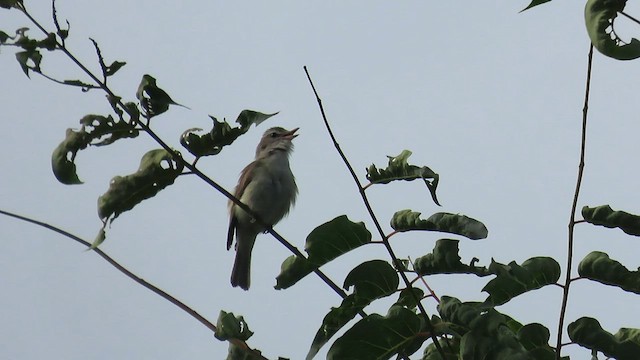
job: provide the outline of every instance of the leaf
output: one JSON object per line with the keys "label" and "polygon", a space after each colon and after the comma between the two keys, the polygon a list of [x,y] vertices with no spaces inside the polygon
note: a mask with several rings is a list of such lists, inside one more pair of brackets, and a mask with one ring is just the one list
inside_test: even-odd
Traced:
{"label": "leaf", "polygon": [[181,136],[180,142],[190,153],[197,157],[212,155],[216,155],[222,151],[223,147],[231,144],[240,136],[246,133],[252,124],[258,125],[267,119],[279,113],[271,114],[266,114],[250,110],[243,110],[239,115],[236,121],[241,126],[232,128],[226,121],[221,122],[211,115],[210,117],[213,121],[213,127],[210,132],[200,135],[196,133],[202,131],[202,129],[194,128],[186,130]]}
{"label": "leaf", "polygon": [[485,267],[478,267],[473,264],[473,260],[469,265],[461,263],[459,253],[458,240],[446,239],[438,239],[432,252],[416,259],[413,264],[415,272],[419,275],[448,274],[474,274],[478,276],[486,276],[492,273]]}
{"label": "leaf", "polygon": [[389,160],[387,169],[378,169],[373,163],[367,170],[366,178],[373,184],[385,184],[390,182],[399,180],[410,181],[417,179],[422,179],[429,190],[434,203],[440,205],[437,199],[436,190],[439,179],[439,175],[426,166],[420,167],[408,164],[407,160],[411,156],[412,152],[408,150],[403,150],[400,155],[395,157],[387,156]]}
{"label": "leaf", "polygon": [[106,76],[111,76],[113,75],[125,65],[126,65],[126,62],[115,61],[105,68],[105,72]]}
{"label": "leaf", "polygon": [[82,183],[79,179],[76,170],[76,166],[74,162],[78,151],[86,148],[90,145],[97,146],[101,146],[110,144],[122,138],[132,138],[138,136],[139,132],[131,125],[126,122],[122,121],[117,122],[110,116],[105,117],[100,115],[91,114],[85,116],[80,120],[81,128],[80,130],[67,129],[65,138],[54,150],[52,156],[52,169],[55,176],[61,183],[69,185]]}
{"label": "leaf", "polygon": [[620,360],[637,360],[640,353],[640,329],[621,328],[616,334],[612,334],[602,329],[599,322],[595,319],[587,317],[583,317],[568,325],[568,334],[571,340],[583,347],[604,353],[607,357],[611,357]]}
{"label": "leaf", "polygon": [[248,325],[242,316],[236,317],[232,312],[228,313],[222,310],[221,310],[218,317],[214,336],[218,339],[224,341],[231,339],[238,339],[242,341],[248,340],[254,333],[249,329]]}
{"label": "leaf", "polygon": [[104,222],[108,221],[112,221],[122,213],[131,209],[144,200],[155,196],[158,192],[174,182],[177,176],[181,174],[183,169],[183,164],[173,159],[170,153],[163,149],[156,149],[148,152],[142,157],[138,171],[130,175],[124,176],[116,176],[111,180],[109,188],[106,193],[99,197],[98,202],[98,212],[99,216]]}
{"label": "leaf", "polygon": [[578,267],[578,274],[582,277],[608,285],[616,286],[626,291],[640,294],[640,269],[636,271],[630,271],[618,261],[613,260],[605,253],[597,251],[593,251],[584,258],[580,263]]}
{"label": "leaf", "polygon": [[381,260],[372,260],[359,265],[350,272],[345,279],[344,288],[354,287],[354,291],[343,300],[339,308],[332,308],[330,312],[324,317],[322,325],[316,334],[306,358],[307,360],[311,359],[317,354],[321,347],[325,345],[332,336],[351,320],[356,316],[356,314],[373,301],[377,299],[391,295],[397,290],[399,283],[398,275],[394,269],[388,262]]}
{"label": "leaf", "polygon": [[528,291],[538,289],[544,286],[556,283],[559,279],[561,270],[559,265],[553,258],[547,257],[534,257],[523,262],[521,266],[514,261],[506,265],[493,261],[490,265],[488,270],[497,275],[481,290],[490,294],[484,302],[495,306],[504,304],[513,298]]}
{"label": "leaf", "polygon": [[604,55],[613,58],[620,60],[631,60],[640,57],[640,41],[634,38],[632,38],[630,43],[626,43],[621,40],[615,32],[614,27],[614,21],[619,12],[623,11],[626,4],[626,0],[588,0],[585,6],[585,23],[589,37],[594,47]]}
{"label": "leaf", "polygon": [[527,7],[520,11],[521,12],[523,12],[534,7],[551,1],[552,0],[532,0],[530,4]]}
{"label": "leaf", "polygon": [[330,221],[317,227],[307,236],[305,244],[305,250],[309,255],[307,259],[301,258],[294,255],[286,259],[281,266],[281,273],[276,277],[277,282],[275,289],[279,290],[288,288],[316,269],[334,259],[354,249],[371,241],[371,234],[366,228],[362,222],[356,223],[349,220],[346,215],[341,215]]}
{"label": "leaf", "polygon": [[371,314],[359,321],[341,337],[334,342],[327,355],[327,360],[360,359],[372,360],[377,359],[387,359],[396,354],[400,353],[420,335],[421,325],[421,319],[412,311],[400,306],[392,306],[386,317],[378,314]]}
{"label": "leaf", "polygon": [[187,107],[176,102],[169,96],[167,92],[157,86],[155,78],[147,74],[144,74],[138,88],[136,95],[146,113],[150,117],[159,115],[167,111],[170,105],[175,105],[187,108]]}
{"label": "leaf", "polygon": [[[512,318],[499,312],[490,305],[476,302],[461,302],[455,298],[447,296],[443,296],[438,307],[438,311],[443,321],[448,323],[449,331],[456,338],[460,339],[458,359],[521,359],[525,360],[536,359],[544,360],[555,359],[555,353],[548,345],[549,331],[540,324],[531,324],[523,326]],[[442,359],[433,354],[431,359]]]}
{"label": "leaf", "polygon": [[27,77],[30,77],[29,70],[36,72],[40,72],[40,64],[42,59],[42,55],[40,54],[38,50],[33,49],[31,50],[26,50],[15,54],[16,58],[20,65],[23,71]]}
{"label": "leaf", "polygon": [[416,299],[421,300],[424,296],[424,292],[422,289],[413,287],[411,288],[406,288],[401,290],[398,299],[395,304],[396,305],[403,306],[409,309],[416,309],[417,305]]}
{"label": "leaf", "polygon": [[440,212],[434,214],[425,220],[420,218],[421,213],[407,209],[398,211],[393,215],[390,224],[393,229],[400,232],[420,230],[435,231],[450,233],[464,236],[473,240],[482,239],[488,237],[488,231],[484,224],[476,220],[463,215]]}
{"label": "leaf", "polygon": [[619,228],[626,233],[630,235],[640,236],[640,216],[627,213],[623,211],[613,211],[609,205],[604,205],[591,208],[587,206],[582,208],[582,215],[586,221],[595,225],[600,225],[609,228]]}
{"label": "leaf", "polygon": [[10,9],[11,8],[19,8],[22,4],[22,0],[0,0],[0,8]]}

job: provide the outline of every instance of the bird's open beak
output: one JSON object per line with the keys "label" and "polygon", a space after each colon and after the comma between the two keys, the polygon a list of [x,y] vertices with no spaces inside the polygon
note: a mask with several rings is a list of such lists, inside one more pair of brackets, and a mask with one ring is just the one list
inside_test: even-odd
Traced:
{"label": "bird's open beak", "polygon": [[295,128],[283,134],[282,133],[282,138],[284,138],[290,140],[291,140],[299,135],[300,134],[294,134],[299,130],[299,126],[298,128]]}

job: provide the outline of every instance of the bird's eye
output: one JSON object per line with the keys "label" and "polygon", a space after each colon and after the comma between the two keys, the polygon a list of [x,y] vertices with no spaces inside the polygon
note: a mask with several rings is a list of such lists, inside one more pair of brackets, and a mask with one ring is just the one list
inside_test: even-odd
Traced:
{"label": "bird's eye", "polygon": [[278,133],[276,132],[272,132],[270,135],[270,137],[274,138],[278,136]]}

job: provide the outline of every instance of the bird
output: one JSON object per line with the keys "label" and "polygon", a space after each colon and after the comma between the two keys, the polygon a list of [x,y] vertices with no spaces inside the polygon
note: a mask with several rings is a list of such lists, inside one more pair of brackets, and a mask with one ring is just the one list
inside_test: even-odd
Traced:
{"label": "bird", "polygon": [[[300,129],[287,130],[281,127],[272,127],[264,133],[256,149],[254,160],[241,171],[240,177],[234,191],[234,196],[251,209],[259,218],[262,222],[270,227],[274,225],[287,215],[295,202],[298,191],[294,176],[290,168],[289,159],[294,147],[292,141],[297,136],[296,131]],[[227,240],[227,251],[231,248],[235,236],[235,248],[236,254],[230,280],[232,286],[248,290],[250,286],[251,255],[258,233],[265,232],[269,229],[260,223],[253,217],[229,199],[229,208],[230,216]]]}

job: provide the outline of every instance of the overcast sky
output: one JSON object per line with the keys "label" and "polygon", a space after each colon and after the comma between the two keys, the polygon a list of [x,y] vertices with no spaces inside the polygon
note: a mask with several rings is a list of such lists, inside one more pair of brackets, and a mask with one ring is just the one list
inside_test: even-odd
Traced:
{"label": "overcast sky", "polygon": [[[557,0],[521,14],[528,1],[465,2],[313,1],[248,2],[210,1],[58,1],[59,18],[72,24],[68,46],[89,68],[98,69],[89,36],[99,43],[106,61],[120,60],[128,63],[109,83],[117,94],[132,102],[142,74],[151,74],[174,99],[192,109],[175,108],[153,121],[153,128],[177,149],[181,132],[191,127],[211,127],[207,114],[233,121],[242,109],[281,113],[251,131],[219,155],[199,160],[200,169],[231,191],[242,168],[252,160],[259,136],[270,126],[301,127],[291,163],[300,191],[297,206],[275,229],[302,250],[306,235],[315,227],[343,213],[374,230],[353,183],[328,138],[302,66],[308,66],[339,142],[362,180],[368,165],[386,166],[386,155],[397,155],[405,148],[413,151],[411,163],[428,166],[440,174],[439,198],[443,208],[435,207],[422,183],[397,183],[369,188],[372,205],[384,226],[395,211],[409,208],[428,216],[437,210],[465,214],[486,223],[489,239],[459,243],[464,262],[476,256],[484,266],[493,259],[505,263],[542,255],[556,257],[565,268],[567,229],[578,161],[581,117],[589,42],[583,24],[583,2]],[[211,332],[184,312],[130,280],[70,239],[13,219],[0,216],[0,357],[4,359],[221,359],[227,354],[227,344],[214,339]],[[341,300],[313,275],[288,290],[274,291],[275,277],[289,252],[266,234],[259,237],[254,253],[251,291],[246,292],[228,285],[234,254],[226,251],[226,199],[193,176],[183,176],[172,186],[115,220],[102,249],[140,276],[172,294],[214,322],[220,309],[244,315],[255,335],[248,342],[269,358],[303,359],[326,312]],[[9,47],[0,52],[0,133],[3,155],[0,159],[0,207],[53,224],[91,241],[100,227],[95,204],[113,176],[135,172],[142,154],[158,146],[145,136],[79,152],[76,163],[83,186],[65,186],[54,180],[50,165],[51,152],[85,113],[107,114],[110,108],[102,93],[55,85],[39,76],[25,77]],[[637,185],[639,63],[620,62],[595,54],[590,111],[587,164],[579,206],[610,204],[613,208],[640,214],[640,196]],[[609,332],[622,327],[637,327],[638,296],[586,281],[573,283],[567,320],[571,322],[581,316],[595,316]],[[593,250],[605,251],[631,269],[638,268],[639,241],[620,232],[582,224],[577,227],[576,260]],[[562,290],[553,286],[520,296],[499,309],[524,323],[541,322],[550,328],[554,345]],[[435,276],[427,279],[436,293],[470,301],[485,300],[480,290],[488,280],[467,276]],[[350,268],[370,258],[389,259],[381,247],[370,245],[338,259],[323,269],[340,285]],[[441,234],[411,233],[394,236],[392,243],[400,257],[428,254]],[[42,69],[60,79],[86,79],[63,55],[46,53]],[[23,25],[36,29],[17,10],[0,12],[0,29],[10,33]],[[52,29],[48,2],[25,1],[35,16]],[[622,20],[617,31],[628,38],[639,29]],[[586,359],[588,352],[572,345],[565,353]],[[395,296],[368,310],[384,312]],[[640,7],[632,3],[627,12],[638,15]],[[425,299],[427,309],[434,313],[436,303]]]}

